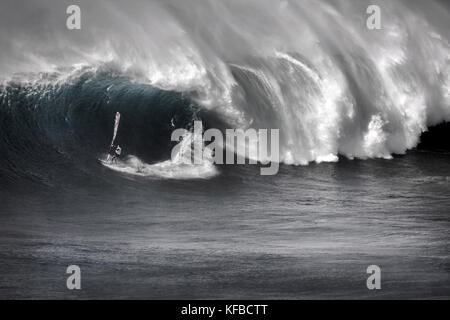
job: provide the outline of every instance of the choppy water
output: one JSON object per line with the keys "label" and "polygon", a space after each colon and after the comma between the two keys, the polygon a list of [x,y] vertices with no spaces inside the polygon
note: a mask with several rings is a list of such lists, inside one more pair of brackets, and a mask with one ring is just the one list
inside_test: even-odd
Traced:
{"label": "choppy water", "polygon": [[[90,172],[80,172],[77,178],[56,190],[16,190],[8,195],[2,194],[2,213],[0,217],[0,297],[5,298],[313,298],[448,298],[450,294],[449,223],[450,155],[418,152],[390,160],[346,161],[302,167],[283,166],[278,176],[261,177],[256,167],[223,167],[220,176],[204,181],[164,181],[118,175],[103,168],[94,166],[89,170],[100,170],[104,175],[93,179]],[[82,290],[75,293],[65,288],[65,268],[73,263],[82,268]],[[373,263],[382,268],[382,290],[375,292],[366,289],[366,268]]]}

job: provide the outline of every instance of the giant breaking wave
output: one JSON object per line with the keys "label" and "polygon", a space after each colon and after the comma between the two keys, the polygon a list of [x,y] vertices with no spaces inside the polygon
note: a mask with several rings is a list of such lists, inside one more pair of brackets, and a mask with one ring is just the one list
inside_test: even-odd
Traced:
{"label": "giant breaking wave", "polygon": [[450,15],[448,5],[440,1],[376,1],[382,10],[382,30],[366,29],[366,7],[374,1],[334,0],[311,1],[237,0],[220,1],[180,0],[148,1],[79,1],[82,12],[82,30],[72,31],[65,29],[65,6],[58,1],[23,1],[20,10],[8,10],[14,1],[6,0],[1,3],[0,60],[0,107],[2,175],[26,174],[53,155],[91,159],[108,145],[114,113],[119,110],[124,116],[122,139],[127,151],[149,162],[165,161],[170,157],[170,134],[174,126],[188,128],[194,119],[202,119],[207,127],[231,128],[280,129],[280,159],[287,164],[305,165],[311,162],[337,161],[339,155],[351,158],[388,158],[416,147],[422,134],[428,127],[450,119]]}

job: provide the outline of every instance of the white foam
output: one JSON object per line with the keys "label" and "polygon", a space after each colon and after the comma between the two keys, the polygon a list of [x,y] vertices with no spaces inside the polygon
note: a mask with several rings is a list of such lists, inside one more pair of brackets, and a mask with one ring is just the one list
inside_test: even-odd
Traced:
{"label": "white foam", "polygon": [[130,155],[123,160],[119,160],[114,163],[110,163],[102,162],[103,165],[115,171],[131,175],[145,177],[167,179],[178,179],[182,180],[187,179],[208,179],[217,175],[219,170],[211,163],[205,163],[197,165],[193,164],[178,163],[169,160],[154,164],[148,164],[134,156]]}

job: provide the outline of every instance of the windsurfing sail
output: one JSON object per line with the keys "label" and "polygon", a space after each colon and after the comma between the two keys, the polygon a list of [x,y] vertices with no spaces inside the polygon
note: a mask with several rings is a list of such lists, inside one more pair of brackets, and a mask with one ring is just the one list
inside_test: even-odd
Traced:
{"label": "windsurfing sail", "polygon": [[114,144],[114,142],[116,138],[120,121],[121,116],[119,112],[116,113],[115,122],[113,136],[111,143],[111,146],[115,145]]}

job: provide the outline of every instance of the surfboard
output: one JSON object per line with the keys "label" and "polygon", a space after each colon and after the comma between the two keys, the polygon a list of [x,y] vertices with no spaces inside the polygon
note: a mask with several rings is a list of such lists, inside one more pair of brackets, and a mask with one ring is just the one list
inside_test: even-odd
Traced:
{"label": "surfboard", "polygon": [[[121,114],[118,112],[116,112],[115,119],[113,134],[112,141],[111,139],[110,149],[113,147],[115,140],[117,136],[119,126],[121,117]],[[113,164],[110,159],[110,155],[108,154],[106,158],[107,159],[97,159],[97,161],[101,164],[106,166],[110,166],[113,165]]]}

